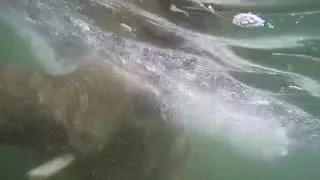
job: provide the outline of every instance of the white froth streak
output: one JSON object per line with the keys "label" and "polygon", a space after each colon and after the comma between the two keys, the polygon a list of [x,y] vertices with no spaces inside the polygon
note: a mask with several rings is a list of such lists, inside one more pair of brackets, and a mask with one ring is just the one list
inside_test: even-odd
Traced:
{"label": "white froth streak", "polygon": [[299,43],[302,40],[308,39],[312,38],[310,36],[298,35],[292,34],[294,35],[289,35],[271,36],[258,37],[250,38],[233,39],[221,37],[219,39],[229,45],[238,46],[246,48],[259,49],[264,49],[268,50],[269,49],[286,48],[290,48],[303,47],[303,44]]}
{"label": "white froth streak", "polygon": [[[227,47],[221,48],[216,52],[219,52],[222,57],[232,63],[233,66],[241,69],[246,72],[257,72],[269,74],[277,74],[285,76],[293,82],[296,83],[300,90],[306,91],[311,95],[315,97],[320,97],[320,82],[309,77],[293,72],[286,71],[264,66],[255,63],[242,58],[229,51]],[[287,36],[281,36],[276,38],[272,37],[264,37],[255,39],[242,39],[234,40],[227,38],[223,38],[219,37],[218,40],[219,42],[224,42],[229,45],[238,46],[246,48],[257,49],[263,49],[270,50],[268,49],[303,47],[303,44],[298,43],[303,40],[310,39],[309,36],[285,35]],[[210,45],[210,41],[218,41],[216,39],[210,36],[206,36],[207,42],[203,38],[197,43],[204,47],[213,47]],[[220,53],[227,49],[229,53]],[[217,49],[219,47],[215,47],[211,50]],[[316,39],[320,39],[317,36]],[[223,46],[223,43],[220,46],[222,46]]]}

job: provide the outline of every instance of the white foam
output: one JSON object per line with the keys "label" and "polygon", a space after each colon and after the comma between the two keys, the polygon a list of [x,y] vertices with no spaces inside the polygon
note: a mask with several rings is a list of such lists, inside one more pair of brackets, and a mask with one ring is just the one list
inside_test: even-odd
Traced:
{"label": "white foam", "polygon": [[238,26],[245,28],[254,28],[263,27],[265,24],[265,20],[261,19],[258,15],[253,14],[249,12],[250,13],[240,13],[235,16],[234,17],[232,23]]}

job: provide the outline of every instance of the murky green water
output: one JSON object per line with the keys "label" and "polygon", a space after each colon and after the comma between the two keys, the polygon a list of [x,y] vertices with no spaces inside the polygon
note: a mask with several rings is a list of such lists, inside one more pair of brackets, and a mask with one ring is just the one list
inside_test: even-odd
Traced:
{"label": "murky green water", "polygon": [[[288,6],[284,8],[266,10],[260,15],[266,20],[272,24],[275,28],[243,29],[233,26],[229,20],[235,12],[221,12],[226,19],[213,18],[207,15],[199,15],[193,17],[195,22],[203,17],[202,28],[192,27],[195,23],[171,17],[171,21],[180,23],[203,33],[202,39],[196,39],[192,41],[200,46],[194,46],[192,52],[199,52],[204,51],[202,45],[206,46],[208,52],[214,54],[226,51],[218,50],[214,51],[215,40],[205,42],[209,36],[216,37],[227,45],[228,50],[244,61],[238,66],[222,65],[231,77],[238,80],[251,90],[261,90],[270,94],[279,101],[288,103],[288,109],[296,109],[308,115],[297,115],[297,124],[288,120],[295,120],[294,115],[286,117],[282,114],[274,114],[271,119],[275,117],[282,120],[282,126],[288,125],[290,131],[298,131],[292,136],[304,136],[292,138],[293,142],[286,148],[290,149],[286,155],[269,158],[278,152],[277,146],[282,146],[284,141],[272,138],[277,136],[272,129],[262,127],[262,132],[246,133],[254,129],[264,125],[264,116],[267,120],[272,115],[256,113],[252,116],[259,120],[251,123],[250,113],[240,115],[237,111],[243,111],[237,105],[229,110],[230,114],[220,114],[212,115],[212,120],[221,118],[223,122],[228,118],[236,120],[229,122],[235,124],[240,122],[239,126],[227,126],[226,130],[215,129],[213,134],[198,129],[191,133],[193,149],[189,156],[189,179],[214,180],[315,180],[320,179],[320,141],[318,137],[320,110],[320,42],[319,38],[320,26],[319,22],[320,12],[315,11],[317,3],[310,1],[313,5],[309,13],[303,5],[303,12],[294,4],[301,2],[285,1],[295,6]],[[59,57],[65,57],[66,61],[79,57],[61,53],[46,61],[46,48],[40,49],[33,45],[37,36],[25,35],[20,33],[31,29],[22,29],[23,24],[14,25],[14,20],[8,23],[8,17],[4,15],[0,22],[0,60],[12,62],[37,69],[41,68],[48,70],[46,63],[52,65],[52,59],[60,63]],[[24,172],[38,164],[38,155],[31,150],[3,147],[0,151],[0,177],[6,180],[19,180],[25,179]],[[86,13],[91,18],[96,19],[95,24],[100,25],[106,32],[123,35],[117,26],[117,21],[122,21],[121,17],[114,17],[103,8],[91,7],[79,13]],[[38,32],[45,42],[49,42],[48,46],[60,52],[57,47],[60,37],[56,37],[45,30],[40,29]],[[78,179],[77,170],[72,167],[53,179]],[[76,38],[70,40],[66,47],[80,46],[75,48],[81,51],[82,46],[78,45],[76,40],[86,37],[75,29]],[[228,109],[230,104],[218,103],[211,105],[218,109]],[[259,107],[248,106],[244,112],[259,111]],[[201,112],[198,118],[206,119],[208,111]],[[62,8],[52,13],[68,11],[68,8]],[[34,29],[47,27],[34,25]],[[68,31],[72,31],[72,27],[64,26]],[[226,63],[238,61],[225,59]],[[147,42],[149,37],[140,36]],[[260,152],[268,153],[267,158],[262,158],[265,154]],[[137,56],[123,56],[131,59]],[[273,2],[278,5],[283,7],[280,2]],[[73,6],[63,1],[65,5]],[[102,14],[107,17],[101,19]],[[253,151],[250,147],[256,147]],[[223,64],[218,62],[217,66]],[[74,12],[70,10],[70,15]],[[204,44],[209,42],[213,44]]]}

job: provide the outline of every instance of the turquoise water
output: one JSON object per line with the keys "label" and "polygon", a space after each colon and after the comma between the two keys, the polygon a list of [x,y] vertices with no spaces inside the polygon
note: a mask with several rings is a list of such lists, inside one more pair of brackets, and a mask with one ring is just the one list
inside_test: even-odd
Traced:
{"label": "turquoise water", "polygon": [[[320,179],[320,172],[318,168],[320,164],[319,113],[320,101],[320,45],[319,36],[320,24],[316,22],[320,17],[320,12],[315,11],[317,4],[311,1],[285,1],[289,3],[314,3],[309,12],[303,5],[301,10],[298,6],[282,6],[280,2],[274,2],[275,7],[260,13],[264,19],[272,24],[275,28],[245,29],[234,27],[229,20],[235,12],[228,11],[220,13],[225,17],[221,19],[207,15],[197,15],[194,20],[204,19],[204,29],[193,27],[194,23],[165,14],[158,13],[156,17],[166,16],[170,20],[158,21],[158,33],[145,35],[147,31],[141,30],[136,39],[122,30],[118,25],[120,21],[132,22],[135,18],[127,12],[136,12],[143,17],[148,17],[147,13],[125,4],[121,12],[112,14],[109,9],[94,5],[84,4],[80,1],[37,1],[43,4],[37,8],[17,1],[13,5],[5,2],[1,4],[0,33],[0,60],[13,62],[36,69],[48,71],[57,71],[87,53],[92,46],[99,46],[106,49],[107,58],[135,59],[141,58],[142,63],[148,64],[153,59],[176,61],[183,58],[192,60],[187,53],[209,54],[209,62],[204,58],[196,61],[200,70],[192,72],[204,84],[209,82],[207,77],[215,70],[214,75],[217,79],[229,76],[240,82],[244,86],[217,84],[221,81],[215,82],[216,90],[208,89],[201,94],[193,88],[206,89],[194,81],[189,82],[195,106],[188,106],[184,99],[177,98],[177,104],[182,104],[183,121],[191,125],[192,150],[189,155],[189,168],[188,179],[215,180],[315,180]],[[0,152],[0,177],[10,180],[25,179],[24,172],[39,163],[37,154],[31,150],[27,150],[16,147],[3,147]],[[181,48],[169,40],[168,48],[157,55],[157,46],[154,52],[141,57],[139,53],[144,51],[135,42],[140,38],[145,42],[161,46],[158,42],[166,38],[166,30],[171,28],[188,40]],[[71,168],[51,179],[79,179],[77,169]],[[180,76],[179,72],[166,68],[164,73],[175,82],[184,82],[187,75]],[[105,38],[109,35],[125,36],[133,40],[123,42],[128,44],[114,45],[115,40],[111,39],[109,44]],[[163,25],[168,21],[183,25],[183,31],[171,24]],[[24,16],[21,10],[34,16],[34,22]],[[93,28],[88,29],[87,24],[100,27],[99,31]],[[6,7],[13,7],[13,11],[6,11]],[[150,6],[145,6],[146,10],[153,12]],[[139,28],[139,21],[131,23]],[[155,69],[163,64],[155,62]],[[277,101],[281,105],[273,105],[271,101]],[[197,32],[184,31],[187,27]],[[230,93],[241,94],[232,98]],[[146,45],[148,53],[153,48]],[[118,7],[111,3],[106,3],[111,7]],[[172,54],[186,52],[181,56]],[[159,37],[159,41],[152,40]],[[163,55],[166,51],[170,55]],[[108,35],[102,35],[103,31]],[[215,125],[211,126],[212,121]]]}
{"label": "turquoise water", "polygon": [[22,65],[26,65],[27,66],[30,62],[35,61],[36,57],[35,55],[30,48],[30,42],[26,39],[18,35],[18,30],[14,29],[14,27],[7,23],[2,19],[1,18],[0,24],[1,28],[0,31],[2,42],[6,42],[5,43],[1,43],[1,48],[0,46],[1,51],[0,58],[1,60],[6,62],[10,62],[14,61]]}

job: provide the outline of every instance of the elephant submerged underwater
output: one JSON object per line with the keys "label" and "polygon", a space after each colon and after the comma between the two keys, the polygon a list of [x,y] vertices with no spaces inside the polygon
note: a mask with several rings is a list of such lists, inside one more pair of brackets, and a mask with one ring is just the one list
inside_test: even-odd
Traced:
{"label": "elephant submerged underwater", "polygon": [[73,164],[80,169],[81,178],[85,179],[124,179],[129,178],[136,179],[183,179],[189,142],[184,134],[184,128],[174,121],[174,113],[164,107],[159,96],[154,93],[129,82],[119,73],[110,66],[95,62],[89,62],[81,64],[70,73],[59,75],[50,75],[34,71],[11,64],[0,64],[0,144],[15,145],[36,149],[47,162],[48,158],[58,157],[33,170],[28,173],[30,179],[45,179],[54,174],[64,167]]}

